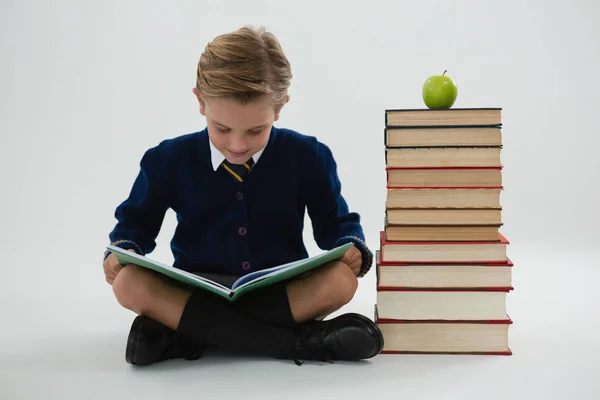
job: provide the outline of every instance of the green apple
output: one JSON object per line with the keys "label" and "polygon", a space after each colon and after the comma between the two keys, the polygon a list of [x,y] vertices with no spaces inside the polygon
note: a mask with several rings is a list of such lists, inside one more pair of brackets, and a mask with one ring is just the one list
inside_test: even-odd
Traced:
{"label": "green apple", "polygon": [[422,95],[424,101],[427,107],[431,109],[437,108],[438,109],[448,109],[453,105],[457,97],[458,91],[456,84],[451,78],[445,75],[446,69],[443,74],[429,77],[425,82],[423,86]]}

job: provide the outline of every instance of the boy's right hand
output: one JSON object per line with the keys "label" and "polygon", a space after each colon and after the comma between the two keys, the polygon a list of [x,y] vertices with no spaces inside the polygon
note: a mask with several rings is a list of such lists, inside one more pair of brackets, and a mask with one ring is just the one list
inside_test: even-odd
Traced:
{"label": "boy's right hand", "polygon": [[[106,281],[111,285],[112,285],[117,275],[124,266],[119,263],[117,258],[114,254],[110,254],[106,259],[103,264],[105,276]],[[136,252],[133,249],[127,250],[134,253]]]}

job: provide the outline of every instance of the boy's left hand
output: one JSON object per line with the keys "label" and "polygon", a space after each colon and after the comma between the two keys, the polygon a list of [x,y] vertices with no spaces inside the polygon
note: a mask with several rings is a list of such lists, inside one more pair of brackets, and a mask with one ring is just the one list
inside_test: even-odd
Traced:
{"label": "boy's left hand", "polygon": [[354,273],[357,277],[359,275],[362,263],[362,255],[360,251],[356,247],[352,246],[349,249],[340,260],[342,262],[349,266],[349,267]]}

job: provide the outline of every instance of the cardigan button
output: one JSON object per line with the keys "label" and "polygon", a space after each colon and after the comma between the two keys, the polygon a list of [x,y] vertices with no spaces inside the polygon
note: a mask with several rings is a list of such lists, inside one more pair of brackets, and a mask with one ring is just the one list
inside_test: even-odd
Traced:
{"label": "cardigan button", "polygon": [[241,236],[242,236],[246,235],[247,231],[248,230],[244,227],[240,227],[238,230],[238,234]]}
{"label": "cardigan button", "polygon": [[236,197],[238,200],[242,200],[244,196],[242,192],[238,192],[236,193]]}
{"label": "cardigan button", "polygon": [[248,270],[250,269],[251,265],[249,262],[245,261],[242,264],[242,269],[247,271]]}

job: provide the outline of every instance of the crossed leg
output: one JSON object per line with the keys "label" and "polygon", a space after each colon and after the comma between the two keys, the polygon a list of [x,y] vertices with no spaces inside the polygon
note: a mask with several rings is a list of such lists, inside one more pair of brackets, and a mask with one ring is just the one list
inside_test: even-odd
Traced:
{"label": "crossed leg", "polygon": [[[183,312],[188,300],[193,292],[170,279],[154,272],[135,265],[128,265],[119,272],[113,283],[113,290],[117,300],[123,307],[140,315],[144,315],[155,320],[172,329],[177,330]],[[297,323],[323,318],[327,315],[339,309],[352,299],[358,286],[357,278],[347,265],[339,261],[334,261],[321,268],[289,282],[286,286],[286,291],[292,316]],[[239,301],[244,301],[242,296]]]}

